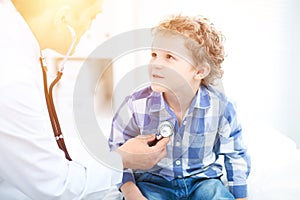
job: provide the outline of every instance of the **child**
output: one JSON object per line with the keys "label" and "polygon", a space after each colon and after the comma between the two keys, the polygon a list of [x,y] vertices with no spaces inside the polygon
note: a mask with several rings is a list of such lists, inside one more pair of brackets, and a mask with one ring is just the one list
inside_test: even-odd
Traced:
{"label": "child", "polygon": [[[133,199],[222,199],[247,198],[247,179],[250,169],[250,159],[242,140],[242,129],[237,119],[235,107],[226,96],[211,87],[216,79],[221,78],[223,73],[221,65],[224,59],[223,35],[204,17],[192,17],[177,15],[165,20],[153,29],[154,40],[152,46],[152,57],[149,67],[149,74],[151,82],[151,86],[142,89],[127,97],[114,117],[109,142],[111,149],[115,149],[131,138],[141,134],[155,133],[160,124],[167,121],[174,125],[174,133],[171,137],[167,149],[167,157],[162,160],[154,167],[147,171],[125,169],[122,183],[120,188],[126,200]],[[222,175],[222,165],[216,162],[220,155],[224,155],[224,162],[229,186],[229,190],[225,187],[220,179]]]}

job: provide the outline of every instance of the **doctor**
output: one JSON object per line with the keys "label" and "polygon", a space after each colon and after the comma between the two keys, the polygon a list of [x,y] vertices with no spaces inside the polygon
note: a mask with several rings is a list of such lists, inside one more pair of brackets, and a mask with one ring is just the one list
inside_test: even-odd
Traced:
{"label": "doctor", "polygon": [[[120,182],[122,178],[122,171],[114,170],[95,161],[85,164],[74,161],[68,161],[65,157],[64,152],[59,149],[54,138],[47,110],[43,87],[42,70],[39,62],[40,50],[49,48],[65,55],[72,43],[77,44],[80,38],[89,27],[92,21],[101,10],[102,0],[0,0],[0,24],[1,28],[0,35],[0,199],[67,199],[101,199],[106,192],[111,186]],[[130,140],[117,150],[120,156],[120,164],[125,168],[143,169],[150,168],[166,155],[165,147],[168,140],[164,139],[153,147],[148,147],[147,142],[154,139],[154,135],[148,138],[135,138]],[[72,30],[76,36],[76,41],[72,35]]]}

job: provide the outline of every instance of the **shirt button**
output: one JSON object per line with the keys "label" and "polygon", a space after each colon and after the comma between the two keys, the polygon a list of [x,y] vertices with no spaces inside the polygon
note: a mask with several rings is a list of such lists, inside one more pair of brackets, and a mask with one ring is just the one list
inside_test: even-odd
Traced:
{"label": "shirt button", "polygon": [[178,141],[174,144],[178,147],[179,147],[181,143]]}
{"label": "shirt button", "polygon": [[178,178],[182,178],[183,177],[179,175]]}
{"label": "shirt button", "polygon": [[178,159],[175,163],[176,165],[180,165],[181,163],[180,159],[179,161]]}
{"label": "shirt button", "polygon": [[186,125],[186,120],[184,120],[182,124],[185,125]]}

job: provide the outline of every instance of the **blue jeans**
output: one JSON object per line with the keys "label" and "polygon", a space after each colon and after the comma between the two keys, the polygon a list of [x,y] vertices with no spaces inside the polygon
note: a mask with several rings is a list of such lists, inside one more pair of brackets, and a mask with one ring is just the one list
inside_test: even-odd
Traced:
{"label": "blue jeans", "polygon": [[149,200],[163,200],[167,199],[174,200],[230,200],[234,199],[233,195],[232,195],[218,178],[212,179],[206,179],[194,177],[179,178],[169,181],[159,176],[148,173],[143,173],[141,174],[135,174],[136,179],[136,183],[143,195]]}

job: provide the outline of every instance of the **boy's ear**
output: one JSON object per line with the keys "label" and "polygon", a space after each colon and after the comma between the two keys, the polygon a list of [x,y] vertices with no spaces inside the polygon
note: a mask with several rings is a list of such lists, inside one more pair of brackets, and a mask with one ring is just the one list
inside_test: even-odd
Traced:
{"label": "boy's ear", "polygon": [[200,80],[205,78],[210,72],[210,66],[208,65],[203,65],[200,69],[196,71],[194,77],[196,78],[194,79]]}

